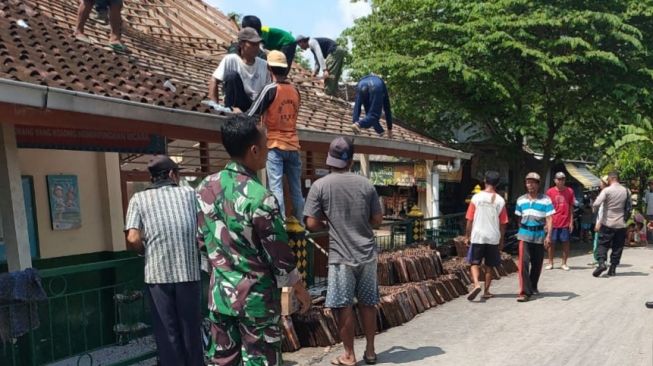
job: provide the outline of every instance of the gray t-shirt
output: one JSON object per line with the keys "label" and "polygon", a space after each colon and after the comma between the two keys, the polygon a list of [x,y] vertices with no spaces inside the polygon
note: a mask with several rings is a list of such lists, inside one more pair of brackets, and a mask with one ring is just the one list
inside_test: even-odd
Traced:
{"label": "gray t-shirt", "polygon": [[374,187],[369,180],[362,176],[349,172],[344,173],[332,173],[316,181],[311,188],[307,197],[304,209],[304,215],[320,219],[327,219],[329,223],[329,264],[338,264],[357,265],[366,263],[376,259],[377,248],[370,219],[373,215],[381,213],[381,207],[378,196]]}

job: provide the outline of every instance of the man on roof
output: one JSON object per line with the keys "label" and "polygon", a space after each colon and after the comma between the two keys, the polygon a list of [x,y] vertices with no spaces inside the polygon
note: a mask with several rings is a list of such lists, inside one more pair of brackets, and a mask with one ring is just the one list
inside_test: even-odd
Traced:
{"label": "man on roof", "polygon": [[344,64],[344,59],[346,55],[347,51],[341,47],[339,47],[335,41],[331,39],[322,37],[314,38],[302,35],[299,35],[296,39],[298,46],[303,50],[310,49],[314,56],[315,64],[313,72],[313,76],[317,76],[320,70],[322,70],[325,83],[325,92],[329,95],[335,96],[338,88],[338,85]]}
{"label": "man on roof", "polygon": [[266,86],[248,112],[249,116],[262,115],[261,119],[267,130],[267,146],[269,150],[266,165],[269,187],[277,200],[282,214],[285,220],[286,216],[283,183],[283,175],[287,177],[294,217],[298,220],[302,219],[304,203],[301,185],[301,161],[299,140],[296,126],[300,103],[300,97],[298,89],[285,77],[290,66],[282,52],[274,50],[269,52],[267,61],[269,69],[272,74],[274,82]]}
{"label": "man on roof", "polygon": [[[126,47],[122,44],[121,37],[121,29],[122,25],[121,12],[123,4],[121,0],[98,0],[98,12],[106,8],[107,4],[109,9],[110,39],[110,46],[117,51],[124,51]],[[78,10],[77,25],[74,34],[75,38],[83,42],[92,43],[91,39],[84,33],[85,24],[89,17],[96,0],[80,0],[80,4]]]}
{"label": "man on roof", "polygon": [[263,89],[271,80],[266,61],[257,57],[262,39],[253,28],[245,27],[238,32],[238,53],[226,55],[212,75],[209,82],[208,98],[218,104],[220,84],[224,84],[224,106],[236,112],[246,112]]}
{"label": "man on roof", "polygon": [[[355,134],[359,134],[361,130],[373,127],[376,133],[381,137],[384,135],[384,130],[380,123],[381,113],[385,113],[386,122],[388,130],[388,137],[392,139],[392,116],[387,88],[383,80],[377,75],[371,74],[362,78],[358,83],[356,87],[356,95],[353,113],[353,120],[352,129]],[[361,106],[365,108],[365,117],[360,119]]]}
{"label": "man on roof", "polygon": [[262,26],[261,20],[257,17],[253,15],[248,15],[243,17],[242,24],[241,22],[242,28],[249,27],[255,29],[262,39],[263,48],[268,51],[276,50],[281,52],[285,55],[288,65],[286,75],[290,71],[296,53],[297,43],[291,33],[282,29],[266,26]]}

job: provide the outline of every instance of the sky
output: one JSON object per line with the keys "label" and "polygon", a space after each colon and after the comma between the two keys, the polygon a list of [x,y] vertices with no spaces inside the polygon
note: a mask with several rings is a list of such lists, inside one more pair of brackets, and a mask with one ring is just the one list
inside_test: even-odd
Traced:
{"label": "sky", "polygon": [[210,4],[216,7],[226,14],[233,12],[243,15],[255,15],[259,17],[264,25],[289,31],[296,36],[300,34],[315,37],[326,37],[334,39],[338,37],[343,30],[352,25],[355,19],[369,14],[371,10],[368,2],[360,1],[353,3],[349,0],[204,0]]}

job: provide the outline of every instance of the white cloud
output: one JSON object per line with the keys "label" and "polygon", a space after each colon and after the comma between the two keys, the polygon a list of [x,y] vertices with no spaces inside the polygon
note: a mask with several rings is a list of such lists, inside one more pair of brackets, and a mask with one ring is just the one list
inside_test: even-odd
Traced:
{"label": "white cloud", "polygon": [[350,27],[353,23],[355,19],[369,15],[371,12],[371,7],[369,1],[363,1],[351,2],[351,0],[338,0],[338,9],[342,17],[341,23],[345,28]]}

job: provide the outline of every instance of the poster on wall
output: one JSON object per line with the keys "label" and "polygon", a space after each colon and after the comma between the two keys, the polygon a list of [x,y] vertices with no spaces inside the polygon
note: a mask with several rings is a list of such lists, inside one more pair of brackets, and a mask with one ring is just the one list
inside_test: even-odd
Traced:
{"label": "poster on wall", "polygon": [[76,229],[81,227],[81,215],[79,197],[79,189],[76,175],[47,175],[48,194],[50,206],[51,222],[53,230],[67,230]]}

